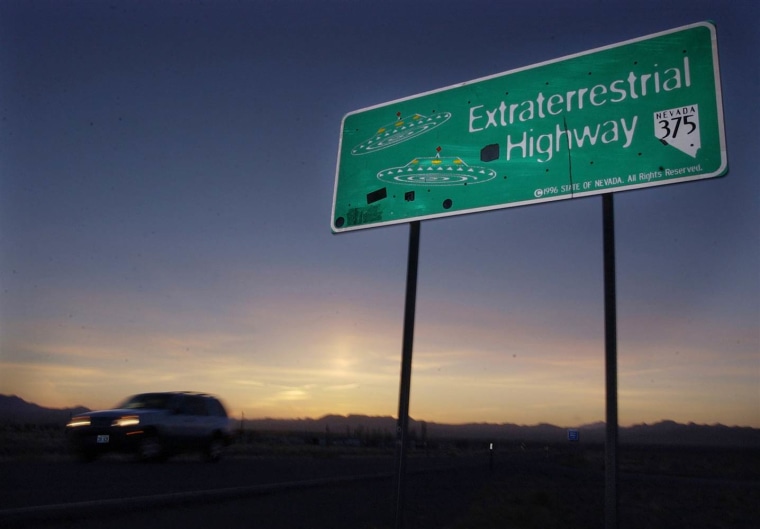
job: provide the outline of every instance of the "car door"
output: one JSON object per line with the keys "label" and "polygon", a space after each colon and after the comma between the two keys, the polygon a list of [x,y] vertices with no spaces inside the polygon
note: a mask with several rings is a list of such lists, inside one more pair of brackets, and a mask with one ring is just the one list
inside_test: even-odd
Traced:
{"label": "car door", "polygon": [[188,418],[187,419],[187,440],[189,444],[198,445],[205,441],[207,434],[207,425],[208,413],[205,401],[203,397],[195,395],[191,395],[187,397]]}
{"label": "car door", "polygon": [[181,447],[191,441],[193,436],[194,422],[192,403],[188,395],[175,395],[172,406],[172,413],[168,421],[169,423],[166,436],[170,442]]}

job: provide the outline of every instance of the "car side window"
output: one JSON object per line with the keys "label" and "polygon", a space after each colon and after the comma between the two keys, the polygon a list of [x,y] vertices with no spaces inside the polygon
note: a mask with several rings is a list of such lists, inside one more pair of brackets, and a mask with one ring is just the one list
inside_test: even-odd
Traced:
{"label": "car side window", "polygon": [[167,408],[174,414],[181,414],[185,413],[184,406],[184,400],[181,396],[177,395],[173,395],[169,400]]}
{"label": "car side window", "polygon": [[192,415],[199,416],[203,416],[207,415],[207,412],[203,397],[191,396],[186,398],[188,413]]}
{"label": "car side window", "polygon": [[223,407],[219,401],[215,399],[210,398],[205,400],[207,405],[209,415],[220,417],[226,417],[226,412]]}

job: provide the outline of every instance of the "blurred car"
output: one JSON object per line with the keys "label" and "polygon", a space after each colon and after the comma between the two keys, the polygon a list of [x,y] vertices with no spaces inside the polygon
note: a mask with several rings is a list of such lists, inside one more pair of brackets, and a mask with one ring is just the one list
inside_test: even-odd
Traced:
{"label": "blurred car", "polygon": [[135,453],[139,459],[146,461],[161,461],[180,452],[200,451],[207,461],[215,462],[220,459],[225,448],[231,441],[232,427],[227,412],[218,398],[208,394],[192,392],[157,392],[133,395],[113,409],[90,412],[72,417],[66,426],[66,436],[71,450],[81,460],[90,461],[105,453],[116,452]]}

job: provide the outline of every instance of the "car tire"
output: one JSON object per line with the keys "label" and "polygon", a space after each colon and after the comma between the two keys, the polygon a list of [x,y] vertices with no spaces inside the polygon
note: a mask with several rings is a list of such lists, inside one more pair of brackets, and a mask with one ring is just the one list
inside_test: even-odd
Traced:
{"label": "car tire", "polygon": [[208,462],[212,463],[216,463],[221,460],[225,445],[223,438],[218,435],[214,435],[207,445],[204,452],[204,459]]}
{"label": "car tire", "polygon": [[137,455],[139,460],[145,462],[157,462],[164,461],[166,458],[164,446],[160,438],[157,434],[147,434],[140,442],[138,446]]}

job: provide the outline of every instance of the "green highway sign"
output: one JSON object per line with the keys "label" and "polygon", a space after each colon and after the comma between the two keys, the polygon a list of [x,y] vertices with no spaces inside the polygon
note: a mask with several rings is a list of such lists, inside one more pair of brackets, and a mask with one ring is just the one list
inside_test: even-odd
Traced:
{"label": "green highway sign", "polygon": [[332,232],[338,232],[565,199],[720,176],[727,172],[727,163],[715,26],[708,21],[611,45],[352,112],[346,115],[342,124],[331,221]]}

